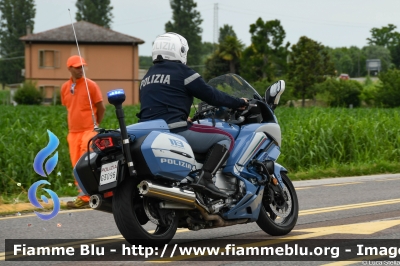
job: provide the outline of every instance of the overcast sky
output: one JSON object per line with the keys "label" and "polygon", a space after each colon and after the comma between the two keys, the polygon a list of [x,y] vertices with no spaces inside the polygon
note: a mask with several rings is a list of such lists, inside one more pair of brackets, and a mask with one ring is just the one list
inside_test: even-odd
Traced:
{"label": "overcast sky", "polygon": [[[278,19],[286,32],[285,42],[296,43],[301,36],[306,36],[327,46],[334,47],[345,47],[356,46],[360,48],[368,44],[366,38],[371,37],[370,30],[374,27],[378,28],[392,24],[400,27],[400,0],[272,0],[197,0],[197,11],[199,11],[203,20],[202,27],[202,41],[213,42],[214,38],[214,6],[218,3],[218,28],[226,24],[232,26],[238,37],[246,46],[250,44],[249,26],[261,17],[264,21]],[[114,18],[111,26],[112,30],[142,39],[146,42],[139,46],[139,54],[145,56],[151,56],[152,43],[157,35],[164,33],[166,22],[172,20],[172,11],[169,0],[111,0]],[[34,31],[36,33],[71,24],[68,7],[71,11],[71,15],[74,22],[76,13],[75,0],[36,0],[36,13]]]}

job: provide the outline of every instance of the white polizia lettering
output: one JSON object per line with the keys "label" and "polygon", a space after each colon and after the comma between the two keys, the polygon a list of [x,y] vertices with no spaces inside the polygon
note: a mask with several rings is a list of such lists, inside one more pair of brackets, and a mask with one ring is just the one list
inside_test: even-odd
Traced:
{"label": "white polizia lettering", "polygon": [[189,163],[182,161],[174,159],[165,158],[161,158],[160,162],[163,163],[164,163],[180,166],[188,169],[192,169],[192,165]]}
{"label": "white polizia lettering", "polygon": [[164,50],[175,51],[176,49],[175,45],[174,43],[166,42],[162,42],[158,41],[154,43],[153,49],[156,50],[160,50],[160,49]]}
{"label": "white polizia lettering", "polygon": [[170,84],[170,75],[154,74],[156,75],[153,75],[149,76],[141,81],[141,84],[140,89],[141,89],[145,86],[149,84],[157,83],[164,84]]}

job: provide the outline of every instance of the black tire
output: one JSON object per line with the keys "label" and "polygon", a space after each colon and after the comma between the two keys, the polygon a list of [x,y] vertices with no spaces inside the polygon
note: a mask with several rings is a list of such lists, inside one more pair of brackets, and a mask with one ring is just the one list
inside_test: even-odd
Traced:
{"label": "black tire", "polygon": [[[293,185],[291,181],[285,173],[281,171],[281,176],[285,186],[288,189],[285,189],[285,193],[287,193],[291,202],[288,201],[287,207],[285,211],[282,210],[282,217],[276,214],[280,209],[276,204],[275,200],[268,199],[268,187],[265,187],[264,192],[262,204],[259,216],[257,222],[258,226],[265,232],[273,236],[280,236],[288,234],[293,229],[296,224],[298,217],[299,208],[297,195]],[[274,212],[272,208],[275,208],[275,212]]]}
{"label": "black tire", "polygon": [[[143,197],[140,196],[137,186],[138,182],[134,181],[133,178],[127,177],[117,188],[114,192],[113,201],[113,211],[114,219],[119,230],[125,239],[132,245],[153,246],[161,246],[167,244],[174,236],[176,232],[178,224],[178,218],[172,211],[168,216],[168,224],[164,226],[158,225],[154,231],[150,233],[142,226],[149,223],[153,224],[148,218],[144,210],[144,202]],[[158,206],[158,199],[148,198],[145,201],[154,202],[154,206]]]}

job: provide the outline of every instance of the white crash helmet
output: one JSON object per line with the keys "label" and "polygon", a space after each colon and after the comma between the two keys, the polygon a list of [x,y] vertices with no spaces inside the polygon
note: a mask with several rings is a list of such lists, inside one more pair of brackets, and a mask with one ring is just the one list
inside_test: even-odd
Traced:
{"label": "white crash helmet", "polygon": [[153,62],[157,59],[158,55],[161,55],[163,59],[168,60],[177,60],[186,65],[187,59],[187,55],[189,48],[187,41],[184,37],[176,33],[169,32],[164,34],[160,35],[155,39],[152,50],[152,56]]}

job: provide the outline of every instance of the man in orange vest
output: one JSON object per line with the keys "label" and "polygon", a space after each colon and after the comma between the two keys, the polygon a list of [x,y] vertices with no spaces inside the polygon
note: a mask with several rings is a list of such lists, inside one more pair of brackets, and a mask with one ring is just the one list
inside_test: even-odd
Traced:
{"label": "man in orange vest", "polygon": [[[102,94],[98,85],[93,80],[83,78],[83,67],[87,65],[84,59],[79,56],[75,55],[68,58],[67,63],[68,70],[71,74],[70,79],[62,85],[61,92],[61,103],[66,107],[68,114],[68,126],[69,132],[67,137],[72,165],[74,167],[79,159],[87,150],[88,141],[98,133],[94,131],[94,123],[92,117],[91,104],[97,124],[100,124],[105,114],[105,108],[103,101]],[[74,208],[80,208],[88,206],[90,197],[84,194],[75,179],[75,185],[77,186],[79,194],[75,201],[71,201],[67,202],[67,207]]]}

